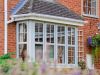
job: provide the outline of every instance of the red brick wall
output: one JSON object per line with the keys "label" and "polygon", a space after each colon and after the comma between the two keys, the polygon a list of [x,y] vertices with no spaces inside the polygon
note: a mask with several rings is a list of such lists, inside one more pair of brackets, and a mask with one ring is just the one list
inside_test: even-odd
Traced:
{"label": "red brick wall", "polygon": [[[16,52],[16,23],[12,23],[8,25],[8,52]],[[13,9],[20,0],[8,0],[8,13],[10,16],[11,12],[10,14],[11,10],[12,9]],[[16,55],[12,56],[15,57],[15,56]]]}
{"label": "red brick wall", "polygon": [[16,23],[12,23],[8,25],[8,52],[16,52]]}
{"label": "red brick wall", "polygon": [[[4,0],[0,0],[0,55],[4,54]],[[11,11],[9,10],[11,9],[21,0],[8,0],[8,13],[9,15]],[[14,26],[10,27],[8,26],[8,30],[9,32],[10,33],[12,30],[13,29],[16,29],[12,27]],[[13,39],[12,38],[10,35],[10,38],[9,35],[13,34],[12,35],[16,34],[15,33],[11,33],[11,34],[8,34],[8,38],[9,37],[8,39]],[[10,41],[12,40],[8,40],[8,47],[9,45],[9,41]],[[13,50],[13,46],[12,49],[10,50]],[[10,47],[11,49],[11,44]],[[10,30],[9,27],[10,28],[11,28]],[[11,26],[11,25],[10,24],[10,26]],[[14,37],[15,37],[16,36],[14,36]],[[14,40],[14,42],[15,42],[15,41]],[[12,42],[12,44],[13,44],[13,43]],[[15,46],[14,45],[14,47],[15,47]]]}
{"label": "red brick wall", "polygon": [[78,14],[81,14],[81,0],[58,0],[60,4],[61,3],[63,5],[67,7]]}
{"label": "red brick wall", "polygon": [[3,53],[4,47],[4,0],[0,0],[0,54],[1,56],[4,52]]}

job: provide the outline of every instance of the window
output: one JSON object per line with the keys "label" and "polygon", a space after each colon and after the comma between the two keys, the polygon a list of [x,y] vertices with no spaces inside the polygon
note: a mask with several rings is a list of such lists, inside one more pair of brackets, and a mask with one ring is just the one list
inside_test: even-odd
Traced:
{"label": "window", "polygon": [[47,24],[47,42],[50,43],[54,43],[54,25]]}
{"label": "window", "polygon": [[68,64],[74,64],[75,62],[75,28],[72,27],[68,27]]}
{"label": "window", "polygon": [[53,63],[54,61],[54,42],[55,44],[54,39],[54,25],[50,24],[47,24],[46,29],[46,44],[47,42],[46,48],[47,52],[46,50],[48,56],[47,57],[47,61]]}
{"label": "window", "polygon": [[18,37],[19,35],[18,39],[19,37],[18,43],[19,47],[19,51],[17,52],[19,52],[19,56],[21,56],[22,52],[26,52],[27,50],[27,27],[26,23],[19,23],[19,26]]}
{"label": "window", "polygon": [[68,64],[74,64],[75,62],[75,47],[70,47],[69,45],[68,50]]}
{"label": "window", "polygon": [[57,55],[58,59],[58,64],[65,64],[65,47],[63,46],[58,46],[58,50],[57,53],[58,51]]}
{"label": "window", "polygon": [[[69,65],[74,66],[76,65],[78,60],[76,55],[78,53],[77,49],[77,44],[78,40],[76,40],[78,36],[77,35],[78,32],[76,31],[76,27],[72,26],[68,26],[55,24],[50,23],[38,22],[33,21],[33,25],[32,23],[28,23],[32,25],[26,25],[26,23],[18,23],[18,39],[17,37],[18,41],[18,46],[17,46],[19,51],[19,55],[21,55],[21,53],[24,49],[24,51],[28,50],[27,52],[29,57],[32,57],[33,60],[37,62],[42,62],[44,61],[51,64],[52,65],[54,65],[55,60],[57,64],[57,65],[62,66],[60,65],[65,65],[65,66]],[[30,59],[31,61],[31,58]]]}
{"label": "window", "polygon": [[97,9],[96,11],[97,6],[96,2],[97,3],[96,1],[98,0],[83,0],[83,12],[84,14],[96,16],[97,15],[96,13]]}
{"label": "window", "polygon": [[57,59],[59,64],[65,64],[65,26],[58,26],[57,35],[57,43],[58,47],[57,52]]}
{"label": "window", "polygon": [[41,23],[35,23],[35,59],[37,62],[41,62],[43,59],[43,24]]}
{"label": "window", "polygon": [[35,23],[35,42],[43,42],[43,27],[42,23]]}

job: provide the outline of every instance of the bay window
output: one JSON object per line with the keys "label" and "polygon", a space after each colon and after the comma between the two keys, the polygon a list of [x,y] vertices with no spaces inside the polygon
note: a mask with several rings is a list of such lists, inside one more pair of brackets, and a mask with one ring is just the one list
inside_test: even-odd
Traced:
{"label": "bay window", "polygon": [[[73,65],[77,64],[77,50],[76,46],[78,41],[76,40],[78,36],[77,35],[76,33],[78,33],[76,30],[77,28],[73,26],[56,24],[40,22],[38,22],[32,21],[34,22],[28,24],[31,24],[30,29],[28,29],[29,32],[27,33],[27,29],[29,25],[27,25],[24,23],[18,23],[19,30],[17,36],[18,36],[20,37],[16,38],[20,40],[16,42],[19,44],[18,49],[19,53],[17,54],[20,55],[21,51],[25,49],[25,50],[29,49],[29,54],[31,53],[30,57],[32,56],[36,62],[41,62],[46,61],[48,64],[48,62],[52,64],[56,61],[58,65],[66,65],[73,64]],[[30,48],[29,47],[33,46],[34,47]],[[30,36],[26,35],[29,34]],[[26,41],[31,41],[29,42]],[[28,48],[27,46],[28,43]]]}

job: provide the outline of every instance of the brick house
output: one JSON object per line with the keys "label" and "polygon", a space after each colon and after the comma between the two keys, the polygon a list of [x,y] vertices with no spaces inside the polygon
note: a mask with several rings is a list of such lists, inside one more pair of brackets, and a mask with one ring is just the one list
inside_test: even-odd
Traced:
{"label": "brick house", "polygon": [[[3,11],[7,11],[5,10],[4,10],[6,2],[3,2],[7,0],[0,0],[0,17],[1,15],[0,22],[0,55],[3,55],[4,53],[11,52],[16,52],[15,58],[20,58],[21,52],[25,50],[30,61],[44,61],[49,62],[49,61],[53,64],[54,60],[55,61],[58,63],[57,66],[76,67],[78,66],[78,61],[84,59],[87,63],[87,67],[89,68],[93,68],[91,57],[92,56],[88,53],[91,53],[91,49],[87,44],[87,38],[90,36],[92,36],[99,32],[97,24],[99,24],[100,22],[100,0],[15,0],[8,0],[8,9],[7,13]],[[100,69],[100,59],[99,59],[94,63],[94,67]],[[6,34],[5,28],[6,30],[5,16],[7,16],[7,39],[5,32]]]}

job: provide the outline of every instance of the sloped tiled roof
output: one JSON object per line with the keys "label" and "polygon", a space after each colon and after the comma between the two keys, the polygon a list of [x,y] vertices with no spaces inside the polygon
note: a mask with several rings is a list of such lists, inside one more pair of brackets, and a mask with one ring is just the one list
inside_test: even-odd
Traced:
{"label": "sloped tiled roof", "polygon": [[30,1],[32,0],[28,0],[24,5],[15,15],[22,14],[34,13],[41,14],[49,15],[61,17],[70,18],[81,20],[84,20],[81,18],[82,17],[72,11],[66,7],[65,7],[62,5],[58,3],[49,2],[49,1],[38,0],[34,0],[30,9]]}

